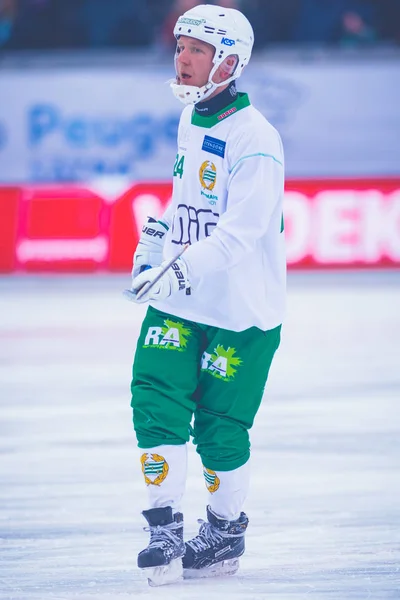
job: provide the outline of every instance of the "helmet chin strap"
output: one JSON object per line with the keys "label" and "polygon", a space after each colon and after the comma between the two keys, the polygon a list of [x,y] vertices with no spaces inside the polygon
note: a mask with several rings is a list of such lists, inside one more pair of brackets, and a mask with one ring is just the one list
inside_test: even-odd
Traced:
{"label": "helmet chin strap", "polygon": [[170,80],[170,86],[175,97],[186,105],[195,104],[204,100],[209,97],[216,88],[217,84],[209,82],[205,85],[201,87],[176,83],[176,80]]}
{"label": "helmet chin strap", "polygon": [[220,65],[215,64],[211,70],[209,76],[209,81],[204,86],[200,87],[182,84],[177,84],[175,79],[169,81],[174,96],[186,105],[196,104],[206,99],[219,87],[224,86],[236,78],[234,75],[219,83],[213,83],[212,78]]}

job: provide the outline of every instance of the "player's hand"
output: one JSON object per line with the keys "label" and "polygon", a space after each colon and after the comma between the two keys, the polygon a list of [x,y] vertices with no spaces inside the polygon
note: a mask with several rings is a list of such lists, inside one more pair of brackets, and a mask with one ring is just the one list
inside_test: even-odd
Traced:
{"label": "player's hand", "polygon": [[147,221],[143,227],[141,235],[133,257],[132,277],[134,278],[147,268],[161,265],[162,260],[163,246],[168,229],[167,225],[150,217],[149,216]]}
{"label": "player's hand", "polygon": [[185,290],[189,290],[190,286],[187,275],[187,267],[183,258],[178,258],[167,270],[155,284],[149,289],[153,282],[162,272],[169,261],[164,261],[160,266],[149,269],[143,272],[133,279],[129,297],[133,302],[142,303],[152,300],[164,300],[174,293]]}

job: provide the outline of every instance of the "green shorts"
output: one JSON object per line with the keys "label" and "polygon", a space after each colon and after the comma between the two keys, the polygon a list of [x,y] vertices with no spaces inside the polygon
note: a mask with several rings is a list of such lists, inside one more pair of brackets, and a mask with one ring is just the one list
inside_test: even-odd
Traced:
{"label": "green shorts", "polygon": [[229,471],[246,464],[250,454],[249,430],[260,405],[272,360],[280,341],[281,326],[265,332],[255,327],[240,332],[236,332],[200,324],[169,315],[149,307],[140,332],[133,366],[132,395],[133,421],[139,447],[144,449],[166,444],[177,445],[186,443],[191,435],[205,467],[212,470]]}

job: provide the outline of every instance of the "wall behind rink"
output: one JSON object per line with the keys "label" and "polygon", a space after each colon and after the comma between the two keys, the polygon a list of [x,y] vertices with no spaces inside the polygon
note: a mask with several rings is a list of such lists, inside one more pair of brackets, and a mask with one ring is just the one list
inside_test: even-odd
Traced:
{"label": "wall behind rink", "polygon": [[[66,68],[2,69],[0,80],[0,182],[6,183],[56,181],[90,181],[102,175],[127,177],[131,180],[164,180],[170,177],[176,150],[175,140],[178,121],[182,106],[172,95],[166,82],[172,75],[172,68],[150,66],[146,69],[127,65],[113,68]],[[287,176],[294,177],[388,176],[400,174],[400,63],[398,59],[348,60],[273,62],[257,58],[240,80],[239,89],[248,91],[252,101],[279,130],[284,140]]]}
{"label": "wall behind rink", "polygon": [[[10,186],[0,188],[0,272],[35,272],[46,271],[77,272],[106,271],[131,271],[132,257],[143,223],[148,215],[160,216],[171,197],[171,182],[154,182],[137,183],[114,191],[109,188],[67,184]],[[400,268],[400,178],[365,180],[287,180],[284,204],[285,233],[289,268]],[[196,229],[192,212],[186,223],[183,213],[175,226],[180,227],[181,240],[185,244],[189,226]]]}

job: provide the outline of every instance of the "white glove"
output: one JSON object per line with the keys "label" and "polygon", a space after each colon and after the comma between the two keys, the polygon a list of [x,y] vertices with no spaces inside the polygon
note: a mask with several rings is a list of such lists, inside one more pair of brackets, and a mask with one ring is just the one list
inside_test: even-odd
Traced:
{"label": "white glove", "polygon": [[148,217],[147,223],[143,226],[141,236],[135,251],[133,259],[132,277],[134,278],[147,268],[157,266],[161,264],[163,258],[162,254],[166,234],[168,230],[168,226],[163,223],[152,218]]}
{"label": "white glove", "polygon": [[146,290],[160,274],[170,261],[164,261],[160,266],[146,270],[133,279],[131,289],[128,297],[132,301],[138,303],[143,303],[152,300],[163,300],[167,298],[172,294],[178,291],[186,289],[186,293],[190,295],[190,286],[187,275],[187,266],[183,258],[178,258],[166,271],[148,292]]}

